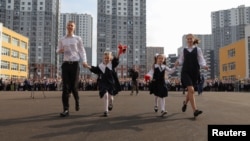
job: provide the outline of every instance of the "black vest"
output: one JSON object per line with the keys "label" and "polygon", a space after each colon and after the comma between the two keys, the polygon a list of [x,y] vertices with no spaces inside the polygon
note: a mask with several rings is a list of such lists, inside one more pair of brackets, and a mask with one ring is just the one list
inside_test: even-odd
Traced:
{"label": "black vest", "polygon": [[200,68],[200,66],[198,60],[198,54],[197,47],[196,47],[190,52],[186,49],[188,48],[184,48],[183,54],[184,56],[184,60],[183,64],[182,71],[191,71],[196,73],[199,72]]}

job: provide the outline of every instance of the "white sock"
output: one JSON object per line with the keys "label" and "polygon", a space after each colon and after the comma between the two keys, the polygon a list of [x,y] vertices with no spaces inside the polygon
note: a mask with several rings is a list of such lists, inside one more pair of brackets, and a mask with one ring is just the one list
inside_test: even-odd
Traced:
{"label": "white sock", "polygon": [[109,94],[109,104],[113,104],[114,100],[114,96]]}
{"label": "white sock", "polygon": [[104,95],[104,111],[107,111],[108,113],[108,106],[109,102],[108,95],[109,95],[107,91]]}
{"label": "white sock", "polygon": [[160,101],[161,111],[165,111],[165,98],[160,98]]}
{"label": "white sock", "polygon": [[158,98],[159,97],[155,96],[155,106],[159,107],[158,106]]}

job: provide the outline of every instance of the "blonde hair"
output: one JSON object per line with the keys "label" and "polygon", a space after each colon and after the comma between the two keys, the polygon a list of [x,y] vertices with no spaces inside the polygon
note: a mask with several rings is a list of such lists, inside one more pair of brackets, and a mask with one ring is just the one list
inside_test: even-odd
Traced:
{"label": "blonde hair", "polygon": [[192,34],[190,33],[186,35],[186,39],[189,37],[187,36],[191,36],[193,39],[193,44],[196,45],[194,44],[199,44],[200,42],[200,40]]}
{"label": "blonde hair", "polygon": [[109,56],[110,60],[114,59],[113,58],[112,52],[108,51],[105,51],[103,55],[104,56]]}

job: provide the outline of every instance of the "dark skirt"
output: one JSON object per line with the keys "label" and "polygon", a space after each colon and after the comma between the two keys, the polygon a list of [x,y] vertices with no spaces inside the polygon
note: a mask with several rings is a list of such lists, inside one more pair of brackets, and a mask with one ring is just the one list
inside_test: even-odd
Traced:
{"label": "dark skirt", "polygon": [[181,73],[181,82],[184,88],[186,88],[188,86],[193,86],[195,87],[197,85],[199,76],[199,73],[184,71],[182,72]]}
{"label": "dark skirt", "polygon": [[149,84],[149,88],[150,94],[154,94],[156,96],[163,98],[163,97],[167,97],[168,95],[168,91],[167,84],[164,82],[159,82],[152,80]]}

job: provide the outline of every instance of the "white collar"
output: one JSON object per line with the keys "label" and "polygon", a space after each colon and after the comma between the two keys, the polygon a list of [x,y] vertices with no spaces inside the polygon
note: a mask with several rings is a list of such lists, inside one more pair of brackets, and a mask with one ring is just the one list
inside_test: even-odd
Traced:
{"label": "white collar", "polygon": [[161,64],[163,65],[155,64],[155,68],[161,67],[162,68],[163,68],[167,65]]}
{"label": "white collar", "polygon": [[167,65],[161,64],[163,65],[155,64],[155,68],[159,68],[160,71],[163,71],[166,66]]}
{"label": "white collar", "polygon": [[184,48],[190,49],[192,49],[198,46],[193,45],[191,48],[187,46]]}
{"label": "white collar", "polygon": [[106,67],[111,70],[112,70],[112,65],[110,61],[106,66],[104,63],[100,63],[99,66],[100,69],[104,74],[105,72]]}

